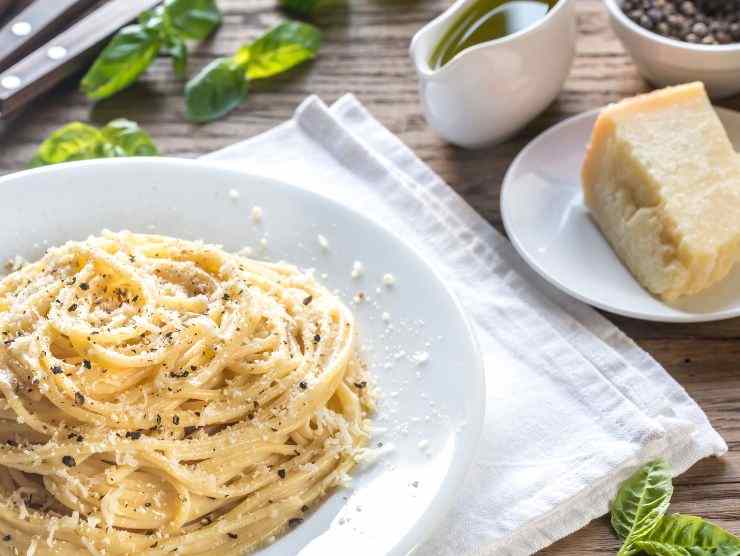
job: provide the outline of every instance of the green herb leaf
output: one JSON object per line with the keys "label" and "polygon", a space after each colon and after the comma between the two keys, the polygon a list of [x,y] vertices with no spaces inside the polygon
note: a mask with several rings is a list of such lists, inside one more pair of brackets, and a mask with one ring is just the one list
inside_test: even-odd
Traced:
{"label": "green herb leaf", "polygon": [[123,156],[142,156],[157,155],[157,150],[148,134],[139,128],[135,122],[123,119],[118,119],[112,121],[100,130],[93,126],[79,122],[73,122],[52,133],[40,146],[30,164],[31,168],[70,161]]}
{"label": "green herb leaf", "polygon": [[740,547],[731,543],[724,543],[715,548],[707,549],[696,546],[688,548],[674,544],[651,541],[637,541],[635,544],[638,549],[650,556],[740,556]]}
{"label": "green herb leaf", "polygon": [[145,28],[158,31],[162,26],[164,17],[164,7],[160,5],[154,8],[141,13],[138,19],[140,25]]}
{"label": "green herb leaf", "polygon": [[295,22],[286,22],[279,25],[249,45],[241,47],[234,57],[235,62],[240,66],[246,68],[246,74],[249,79],[257,79],[269,77],[285,71],[305,61],[315,57],[321,43],[321,33],[317,28],[307,23]]}
{"label": "green herb leaf", "polygon": [[112,121],[102,128],[101,132],[108,145],[115,147],[116,154],[110,156],[153,156],[158,154],[158,150],[148,133],[141,129],[137,123],[126,119],[120,118]]}
{"label": "green herb leaf", "polygon": [[172,60],[173,69],[177,77],[181,79],[185,78],[187,74],[188,51],[185,41],[176,35],[167,36],[166,47],[167,53],[171,56]]}
{"label": "green herb leaf", "polygon": [[709,522],[700,517],[678,514],[673,514],[662,518],[646,540],[681,546],[686,548],[717,549],[722,546],[726,550],[732,548],[740,549],[740,538]]}
{"label": "green herb leaf", "polygon": [[308,15],[315,11],[322,0],[280,0],[281,6],[287,10],[302,15]]}
{"label": "green herb leaf", "polygon": [[309,16],[320,10],[338,5],[346,4],[346,0],[280,0],[281,6],[286,10],[302,16]]}
{"label": "green herb leaf", "polygon": [[[740,556],[740,545],[736,542],[722,542],[717,548],[713,549],[709,552],[710,556]],[[704,556],[702,555],[694,555],[692,552],[692,556]]]}
{"label": "green herb leaf", "polygon": [[624,543],[617,556],[629,556],[639,553],[634,543],[640,540],[647,540],[649,535],[658,524],[660,519],[667,510],[673,491],[670,468],[665,461],[659,460],[648,463],[622,484],[618,493],[611,505],[611,523],[618,536]]}
{"label": "green herb leaf", "polygon": [[637,541],[635,545],[637,549],[651,556],[700,556],[699,554],[693,555],[686,548],[675,545],[650,541]]}
{"label": "green herb leaf", "polygon": [[104,139],[100,131],[95,127],[79,122],[73,122],[52,133],[40,146],[30,164],[30,168],[69,161],[89,159],[96,157],[97,149]]}
{"label": "green herb leaf", "polygon": [[214,29],[219,26],[222,21],[222,16],[214,0],[167,0],[164,6],[173,28],[185,38],[202,40],[209,36]]}
{"label": "green herb leaf", "polygon": [[81,89],[90,99],[97,100],[108,97],[131,85],[138,77],[151,63],[159,51],[161,40],[155,29],[136,24],[125,27],[115,35],[101,53],[83,78],[81,84]]}
{"label": "green herb leaf", "polygon": [[221,117],[241,104],[247,96],[248,82],[244,75],[244,70],[233,62],[232,58],[219,58],[207,65],[187,83],[185,90],[187,116],[189,120],[197,122],[207,122]]}

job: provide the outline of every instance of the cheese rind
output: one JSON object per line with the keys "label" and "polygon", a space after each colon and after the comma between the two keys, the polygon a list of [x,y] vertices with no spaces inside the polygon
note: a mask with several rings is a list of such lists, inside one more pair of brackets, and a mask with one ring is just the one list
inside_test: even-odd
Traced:
{"label": "cheese rind", "polygon": [[667,300],[699,292],[725,277],[740,254],[740,162],[707,96],[702,83],[693,83],[657,91],[620,102],[603,110],[595,125],[582,170],[582,182],[585,201],[598,225],[620,258],[645,288]]}

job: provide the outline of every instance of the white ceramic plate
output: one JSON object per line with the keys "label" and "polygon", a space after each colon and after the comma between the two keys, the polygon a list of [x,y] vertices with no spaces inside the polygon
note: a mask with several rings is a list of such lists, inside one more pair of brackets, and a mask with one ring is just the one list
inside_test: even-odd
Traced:
{"label": "white ceramic plate", "polygon": [[[514,246],[531,267],[551,284],[581,301],[610,312],[640,319],[665,322],[696,322],[717,320],[740,316],[740,268],[736,267],[727,278],[705,292],[668,304],[644,290],[618,258],[589,215],[581,195],[580,168],[598,111],[591,111],[564,121],[538,136],[515,159],[506,174],[501,193],[501,208],[504,225]],[[740,151],[740,113],[723,109],[716,109],[736,149]]]}
{"label": "white ceramic plate", "polygon": [[[374,434],[372,445],[382,442],[386,451],[374,465],[364,465],[355,475],[352,488],[335,491],[305,522],[261,552],[265,555],[350,553],[357,555],[407,554],[431,532],[453,501],[477,446],[483,418],[485,392],[481,357],[462,310],[429,265],[394,235],[341,205],[300,188],[207,163],[169,159],[122,159],[76,163],[24,172],[0,178],[0,255],[3,259],[19,254],[31,260],[40,257],[45,247],[88,236],[106,228],[163,234],[221,244],[233,252],[247,245],[255,247],[255,257],[289,261],[305,268],[311,267],[349,303],[356,292],[365,291],[370,300],[354,306],[367,359],[382,392],[375,424],[386,431]],[[361,260],[367,269],[360,279],[349,277],[354,260]],[[251,222],[250,211],[255,204],[263,207],[262,223]],[[382,286],[383,273],[391,273],[397,278],[394,287]],[[429,353],[428,362],[417,364],[412,358],[415,353]],[[329,250],[323,250],[317,242],[318,233],[328,238]],[[239,191],[239,199],[230,198],[229,189]],[[392,328],[380,316],[388,311]],[[268,240],[262,253],[260,239]]]}

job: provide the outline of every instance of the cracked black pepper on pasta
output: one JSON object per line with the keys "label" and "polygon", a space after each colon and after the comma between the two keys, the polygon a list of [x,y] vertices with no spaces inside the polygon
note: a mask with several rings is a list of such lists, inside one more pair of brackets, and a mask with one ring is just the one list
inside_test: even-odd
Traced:
{"label": "cracked black pepper on pasta", "polygon": [[311,277],[286,264],[264,263],[232,255],[215,246],[158,236],[106,232],[101,236],[51,249],[43,258],[3,278],[0,286],[0,536],[19,555],[49,550],[60,556],[85,554],[208,555],[246,553],[277,534],[300,524],[306,511],[319,502],[329,489],[347,480],[359,449],[366,443],[372,399],[365,370],[357,355],[354,320],[349,308]]}

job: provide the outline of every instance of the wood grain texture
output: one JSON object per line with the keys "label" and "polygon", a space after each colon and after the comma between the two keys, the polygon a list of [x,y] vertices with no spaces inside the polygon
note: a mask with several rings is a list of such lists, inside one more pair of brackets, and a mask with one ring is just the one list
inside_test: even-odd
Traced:
{"label": "wood grain texture", "polygon": [[[406,52],[411,35],[448,5],[446,0],[354,0],[351,7],[322,15],[318,22],[326,32],[326,43],[317,62],[255,88],[248,102],[225,120],[204,126],[194,126],[184,121],[183,83],[174,78],[168,60],[159,59],[138,85],[93,107],[77,90],[74,78],[33,106],[0,137],[0,174],[22,169],[41,139],[54,129],[72,120],[92,121],[101,124],[121,115],[136,120],[150,132],[165,155],[189,157],[209,152],[268,129],[290,117],[298,102],[314,92],[329,103],[348,91],[356,94],[375,116],[410,147],[498,229],[502,231],[498,200],[500,183],[511,160],[526,143],[544,129],[569,116],[648,89],[610,29],[601,0],[578,0],[579,51],[571,74],[559,98],[519,136],[505,144],[478,151],[466,151],[446,145],[426,126],[419,107],[414,74]],[[609,316],[611,320],[658,360],[699,402],[731,447],[726,458],[702,461],[678,480],[673,510],[701,514],[736,532],[740,532],[740,319],[708,324],[662,325]],[[282,17],[274,8],[274,0],[219,0],[225,14],[225,24],[212,39],[196,48],[191,57],[192,71],[218,56],[232,52],[240,43],[253,37]],[[615,554],[618,545],[603,518],[542,552],[550,556]],[[740,97],[721,103],[727,107],[740,109]]]}

